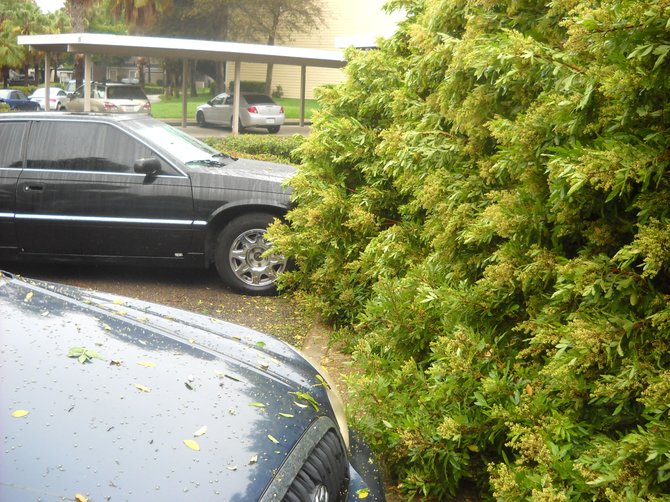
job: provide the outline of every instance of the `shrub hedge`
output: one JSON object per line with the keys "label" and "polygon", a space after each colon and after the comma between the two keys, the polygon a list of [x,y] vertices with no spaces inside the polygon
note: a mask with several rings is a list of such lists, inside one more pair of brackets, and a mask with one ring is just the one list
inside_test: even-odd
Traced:
{"label": "shrub hedge", "polygon": [[304,136],[297,135],[289,136],[245,135],[233,136],[229,136],[222,138],[206,138],[204,141],[217,150],[224,152],[235,157],[252,157],[259,160],[265,160],[290,164],[300,164],[301,160],[297,150],[304,140]]}
{"label": "shrub hedge", "polygon": [[358,372],[351,380],[353,418],[385,460],[390,476],[405,494],[444,497],[455,494],[465,482],[474,483],[483,497],[504,500],[667,500],[670,489],[670,145],[669,0],[571,0],[567,1],[391,0],[389,8],[404,8],[408,15],[397,34],[375,51],[348,51],[347,80],[339,86],[322,90],[311,136],[299,147],[304,163],[291,184],[297,206],[287,215],[291,226],[276,224],[269,233],[277,249],[294,258],[298,269],[283,276],[283,286],[300,288],[350,343]]}

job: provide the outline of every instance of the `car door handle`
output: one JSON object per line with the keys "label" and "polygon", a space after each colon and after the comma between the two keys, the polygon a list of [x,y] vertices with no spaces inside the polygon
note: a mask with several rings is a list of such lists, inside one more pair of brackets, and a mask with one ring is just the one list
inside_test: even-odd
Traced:
{"label": "car door handle", "polygon": [[24,186],[24,191],[28,192],[29,191],[43,191],[44,189],[44,185],[40,184],[30,184]]}

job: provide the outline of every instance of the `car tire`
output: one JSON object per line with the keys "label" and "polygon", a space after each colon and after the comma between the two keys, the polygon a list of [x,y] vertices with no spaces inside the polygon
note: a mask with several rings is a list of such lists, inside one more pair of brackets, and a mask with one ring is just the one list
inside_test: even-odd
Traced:
{"label": "car tire", "polygon": [[202,111],[198,111],[196,115],[196,117],[197,123],[199,127],[204,127],[208,124],[207,123],[205,119],[204,114]]}
{"label": "car tire", "polygon": [[276,134],[279,132],[280,128],[280,126],[269,126],[267,129],[270,134]]}
{"label": "car tire", "polygon": [[217,239],[215,253],[215,265],[221,279],[234,290],[247,295],[271,295],[276,294],[276,276],[287,268],[287,260],[281,255],[262,256],[270,247],[270,243],[264,239],[265,232],[268,225],[274,220],[275,216],[265,213],[250,213],[236,218],[229,222],[220,232]]}

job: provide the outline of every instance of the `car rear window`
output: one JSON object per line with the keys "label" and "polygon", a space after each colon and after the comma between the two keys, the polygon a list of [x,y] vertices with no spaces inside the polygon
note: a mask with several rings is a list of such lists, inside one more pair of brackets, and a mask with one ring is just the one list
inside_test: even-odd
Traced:
{"label": "car rear window", "polygon": [[256,94],[245,94],[244,97],[248,104],[252,105],[263,104],[274,104],[272,98],[266,95]]}
{"label": "car rear window", "polygon": [[143,90],[139,87],[128,86],[128,87],[122,86],[124,87],[118,86],[120,87],[109,87],[107,90],[107,99],[138,99],[147,100],[146,96]]}

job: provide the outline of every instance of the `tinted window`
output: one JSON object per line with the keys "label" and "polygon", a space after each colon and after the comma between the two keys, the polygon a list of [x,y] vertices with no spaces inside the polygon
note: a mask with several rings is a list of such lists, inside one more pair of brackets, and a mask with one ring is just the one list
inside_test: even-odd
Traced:
{"label": "tinted window", "polygon": [[141,99],[145,101],[146,97],[143,91],[140,87],[126,86],[113,86],[107,88],[107,97],[110,99]]}
{"label": "tinted window", "polygon": [[118,129],[108,124],[48,121],[35,123],[31,131],[28,145],[27,160],[27,168],[130,173],[134,171],[134,163],[137,159],[155,156],[150,149]]}
{"label": "tinted window", "polygon": [[21,156],[21,151],[22,141],[25,129],[25,123],[20,123],[4,122],[0,124],[0,167],[22,167]]}
{"label": "tinted window", "polygon": [[252,105],[261,104],[274,104],[273,100],[269,96],[257,94],[245,94],[244,97],[248,104]]}

